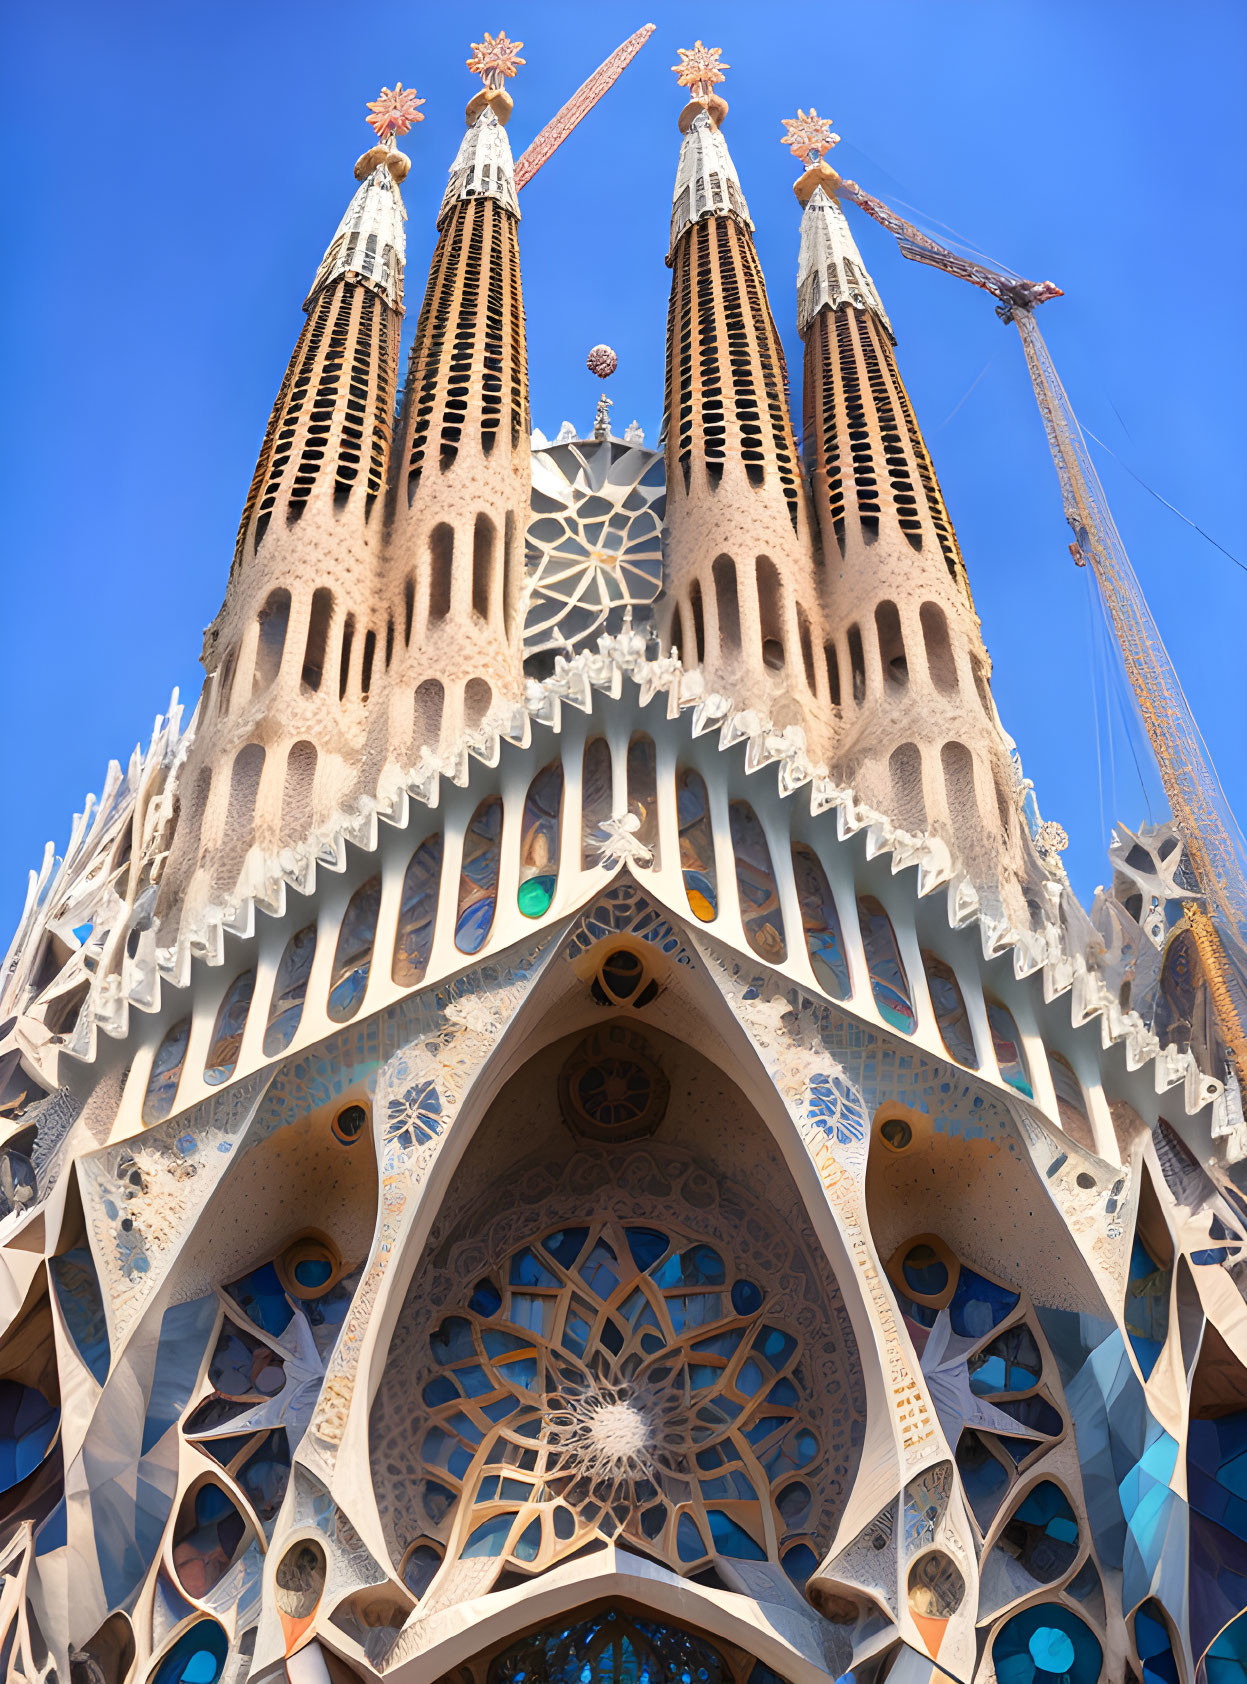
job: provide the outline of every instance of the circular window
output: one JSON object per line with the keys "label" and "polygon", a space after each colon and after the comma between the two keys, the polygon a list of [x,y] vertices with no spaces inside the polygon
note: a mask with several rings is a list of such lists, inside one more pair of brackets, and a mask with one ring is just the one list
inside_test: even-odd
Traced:
{"label": "circular window", "polygon": [[319,1542],[309,1539],[294,1543],[282,1558],[276,1573],[276,1601],[281,1612],[294,1619],[307,1619],[316,1609],[325,1586],[327,1567],[326,1556]]}
{"label": "circular window", "polygon": [[912,1143],[913,1133],[911,1125],[902,1117],[894,1116],[886,1119],[881,1123],[879,1129],[880,1137],[891,1150],[898,1152],[905,1150]]}
{"label": "circular window", "polygon": [[558,1083],[564,1118],[577,1132],[601,1140],[625,1140],[653,1132],[664,1118],[669,1098],[669,1084],[640,1037],[617,1027],[589,1036],[565,1064]]}
{"label": "circular window", "polygon": [[334,1118],[333,1131],[335,1138],[344,1145],[354,1145],[368,1126],[368,1113],[365,1107],[357,1102],[344,1107]]}
{"label": "circular window", "polygon": [[657,996],[659,989],[657,980],[651,976],[641,955],[629,948],[621,947],[613,950],[606,955],[590,986],[594,999],[601,1005],[628,1005],[639,1009],[651,1003]]}
{"label": "circular window", "polygon": [[305,1236],[288,1247],[277,1260],[277,1270],[283,1286],[292,1296],[306,1300],[319,1298],[335,1283],[342,1271],[341,1260],[334,1249],[325,1241],[313,1236]]}
{"label": "circular window", "polygon": [[915,1237],[899,1248],[888,1262],[887,1271],[893,1283],[905,1297],[931,1309],[939,1309],[950,1300],[961,1272],[958,1260],[939,1237],[931,1234],[923,1234]]}

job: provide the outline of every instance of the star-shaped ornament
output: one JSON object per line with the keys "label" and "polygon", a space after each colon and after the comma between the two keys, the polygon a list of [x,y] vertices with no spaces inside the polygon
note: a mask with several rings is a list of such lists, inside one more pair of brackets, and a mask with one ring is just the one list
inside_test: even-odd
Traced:
{"label": "star-shaped ornament", "polygon": [[820,118],[812,106],[807,114],[799,108],[795,119],[781,119],[787,132],[781,139],[780,143],[788,147],[793,156],[809,164],[822,157],[840,142],[840,136],[832,132],[831,120]]}
{"label": "star-shaped ornament", "polygon": [[423,121],[423,114],[417,109],[426,101],[417,97],[414,88],[404,89],[400,81],[393,89],[384,86],[377,99],[368,103],[368,109],[371,114],[366,120],[374,129],[379,139],[387,139],[406,134],[416,121]]}
{"label": "star-shaped ornament", "polygon": [[502,30],[495,36],[485,31],[483,43],[472,43],[472,55],[466,62],[469,70],[480,77],[487,87],[501,88],[503,77],[514,77],[519,66],[526,62],[519,54],[523,41],[512,42]]}
{"label": "star-shaped ornament", "polygon": [[731,66],[720,64],[722,48],[706,48],[699,38],[691,49],[677,49],[681,63],[670,68],[676,73],[679,85],[690,89],[693,100],[708,104],[714,85],[725,80],[723,72]]}

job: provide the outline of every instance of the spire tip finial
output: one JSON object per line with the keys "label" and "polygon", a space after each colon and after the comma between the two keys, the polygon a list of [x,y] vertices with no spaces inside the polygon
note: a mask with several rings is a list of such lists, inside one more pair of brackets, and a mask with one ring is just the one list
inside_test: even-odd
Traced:
{"label": "spire tip finial", "polygon": [[798,108],[796,118],[782,120],[786,133],[779,141],[789,149],[793,157],[803,161],[808,168],[816,167],[828,152],[840,142],[840,136],[832,132],[831,120],[819,117],[813,105],[807,113]]}
{"label": "spire tip finial", "polygon": [[502,30],[495,36],[486,30],[483,42],[472,44],[472,53],[466,62],[468,69],[481,78],[485,89],[500,90],[504,85],[504,78],[514,78],[519,67],[527,62],[518,54],[524,43],[520,41],[512,42]]}
{"label": "spire tip finial", "polygon": [[414,88],[404,88],[400,80],[393,89],[384,86],[376,100],[368,102],[369,115],[366,120],[373,128],[379,140],[393,143],[397,136],[406,134],[416,122],[423,121],[423,114],[417,109],[426,101],[416,95]]}
{"label": "spire tip finial", "polygon": [[704,113],[714,127],[720,127],[727,114],[727,101],[714,92],[715,85],[725,80],[723,72],[731,66],[721,63],[721,47],[706,47],[699,38],[692,48],[677,48],[680,63],[670,67],[677,76],[678,84],[690,91],[690,101],[681,114],[679,124],[681,132],[687,133],[693,121]]}

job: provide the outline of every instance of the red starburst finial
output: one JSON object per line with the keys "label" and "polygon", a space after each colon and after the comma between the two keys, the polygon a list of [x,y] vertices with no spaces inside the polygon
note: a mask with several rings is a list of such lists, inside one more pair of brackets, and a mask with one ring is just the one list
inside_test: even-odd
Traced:
{"label": "red starburst finial", "polygon": [[377,99],[368,103],[368,109],[371,114],[366,120],[374,129],[379,139],[388,140],[407,133],[415,122],[423,120],[423,115],[417,108],[426,102],[417,96],[413,88],[404,89],[399,81],[393,89],[383,87]]}
{"label": "red starburst finial", "polygon": [[840,141],[840,137],[832,132],[831,120],[819,118],[815,108],[811,107],[807,114],[799,108],[795,119],[782,119],[787,134],[780,138],[780,143],[788,147],[793,157],[800,159],[809,165],[820,159]]}
{"label": "red starburst finial", "polygon": [[679,85],[690,89],[692,100],[704,105],[710,102],[714,85],[724,80],[723,71],[731,66],[720,64],[722,48],[706,48],[699,38],[691,49],[677,49],[681,62],[671,68],[677,75]]}
{"label": "red starburst finial", "polygon": [[504,78],[514,77],[519,66],[527,62],[518,54],[523,45],[522,41],[511,42],[502,30],[495,36],[485,31],[483,43],[472,43],[472,55],[466,62],[469,70],[480,77],[487,88],[501,89]]}

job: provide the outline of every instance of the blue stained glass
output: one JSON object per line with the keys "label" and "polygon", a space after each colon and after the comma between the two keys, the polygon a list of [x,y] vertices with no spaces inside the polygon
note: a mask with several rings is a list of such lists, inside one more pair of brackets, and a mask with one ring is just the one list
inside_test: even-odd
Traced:
{"label": "blue stained glass", "polygon": [[512,1257],[510,1269],[510,1285],[521,1286],[556,1288],[561,1285],[560,1279],[541,1263],[533,1251],[527,1248]]}
{"label": "blue stained glass", "polygon": [[803,1587],[819,1563],[819,1559],[808,1544],[798,1544],[783,1555],[782,1564],[787,1574],[799,1588]]}
{"label": "blue stained glass", "polygon": [[228,1643],[224,1631],[215,1621],[204,1619],[194,1624],[176,1641],[153,1673],[152,1684],[215,1684],[222,1671],[228,1650]]}
{"label": "blue stained glass", "polygon": [[984,1532],[988,1529],[1010,1480],[1009,1470],[991,1453],[985,1440],[972,1430],[965,1430],[961,1435],[957,1445],[956,1458],[958,1472],[975,1518]]}
{"label": "blue stained glass", "polygon": [[255,1324],[271,1334],[280,1335],[290,1322],[293,1311],[272,1262],[227,1285],[225,1291],[232,1297]]}
{"label": "blue stained glass", "polygon": [[542,1242],[544,1249],[563,1267],[570,1270],[583,1249],[589,1233],[588,1227],[577,1227],[559,1231],[546,1237]]}
{"label": "blue stained glass", "polygon": [[804,844],[794,844],[792,850],[793,871],[810,963],[819,984],[833,999],[843,1000],[849,998],[851,990],[841,925],[833,896],[820,860],[813,850]]}
{"label": "blue stained glass", "polygon": [[510,1296],[509,1320],[515,1325],[527,1329],[533,1333],[542,1334],[546,1333],[553,1313],[554,1300],[513,1292]]}
{"label": "blue stained glass", "polygon": [[772,964],[782,963],[787,955],[779,896],[765,834],[752,806],[738,799],[729,804],[729,824],[736,865],[736,876],[741,919],[749,945],[757,955]]}
{"label": "blue stained glass", "polygon": [[[540,1548],[541,1538],[541,1524],[539,1519],[533,1519],[513,1546],[513,1553],[518,1560],[528,1562],[535,1560]],[[525,1488],[525,1497],[529,1494]]]}
{"label": "blue stained glass", "polygon": [[902,1273],[911,1290],[927,1297],[938,1297],[948,1287],[949,1275],[947,1267],[931,1246],[921,1243],[911,1248],[902,1260]]}
{"label": "blue stained glass", "polygon": [[0,1380],[0,1490],[6,1490],[23,1479],[43,1461],[55,1436],[60,1418],[60,1410],[35,1389],[8,1379]]}
{"label": "blue stained glass", "polygon": [[529,917],[542,916],[552,902],[557,881],[560,843],[560,826],[564,781],[562,762],[554,762],[533,779],[526,799],[522,823],[518,904],[520,912]]}
{"label": "blue stained glass", "polygon": [[755,1337],[752,1348],[763,1355],[776,1370],[782,1368],[796,1349],[797,1342],[794,1337],[772,1326],[764,1326]]}
{"label": "blue stained glass", "polygon": [[469,1307],[477,1314],[486,1319],[493,1317],[502,1306],[502,1294],[492,1280],[485,1278],[478,1282],[469,1301]]}
{"label": "blue stained glass", "polygon": [[1230,1622],[1211,1645],[1206,1655],[1204,1665],[1208,1684],[1242,1684],[1247,1675],[1247,1611]]}
{"label": "blue stained glass", "polygon": [[678,1521],[676,1542],[678,1556],[681,1561],[690,1562],[696,1561],[708,1553],[704,1542],[694,1520],[688,1513],[682,1513]]}
{"label": "blue stained glass", "polygon": [[760,1308],[764,1300],[764,1295],[761,1289],[752,1281],[741,1279],[734,1284],[731,1294],[732,1306],[739,1316],[750,1316]]}
{"label": "blue stained glass", "polygon": [[1019,1295],[962,1267],[949,1309],[953,1331],[961,1337],[980,1338],[991,1332],[1017,1305]]}
{"label": "blue stained glass", "polygon": [[490,796],[480,803],[464,837],[455,940],[460,952],[475,953],[482,947],[489,933],[494,917],[500,860],[500,845],[503,817],[503,806],[500,797]]}
{"label": "blue stained glass", "polygon": [[263,1047],[266,1056],[272,1056],[284,1050],[293,1039],[301,1018],[316,945],[317,927],[313,924],[293,934],[283,954],[274,983]]}
{"label": "blue stained glass", "polygon": [[968,1068],[977,1069],[979,1063],[967,1012],[956,974],[948,964],[925,950],[922,956],[930,995],[939,1030],[946,1049],[954,1061]]}
{"label": "blue stained glass", "polygon": [[619,1285],[618,1262],[613,1251],[604,1240],[598,1239],[587,1259],[582,1263],[578,1272],[591,1290],[604,1299],[609,1297]]}
{"label": "blue stained glass", "polygon": [[669,1237],[658,1231],[645,1228],[629,1227],[625,1232],[633,1259],[639,1271],[646,1272],[666,1254],[671,1244]]}
{"label": "blue stained glass", "polygon": [[457,1387],[448,1375],[442,1374],[436,1376],[423,1387],[422,1397],[425,1404],[432,1407],[448,1402],[460,1395]]}
{"label": "blue stained glass", "polygon": [[1039,1603],[1026,1608],[1005,1622],[997,1634],[991,1649],[998,1684],[1098,1684],[1103,1656],[1101,1646],[1087,1625],[1066,1607],[1053,1603]]}
{"label": "blue stained glass", "polygon": [[727,1360],[734,1354],[746,1330],[737,1328],[696,1343],[691,1348],[695,1354],[719,1356]]}
{"label": "blue stained glass", "polygon": [[48,1260],[62,1313],[80,1355],[97,1382],[102,1385],[107,1377],[111,1358],[107,1326],[98,1277],[90,1250],[85,1244]]}
{"label": "blue stained glass", "polygon": [[761,1388],[763,1378],[761,1371],[755,1362],[748,1360],[741,1367],[737,1375],[735,1383],[737,1388],[743,1395],[752,1396]]}
{"label": "blue stained glass", "polygon": [[491,1517],[479,1525],[471,1534],[461,1553],[464,1558],[496,1557],[501,1555],[514,1519],[513,1513],[508,1512]]}
{"label": "blue stained glass", "polygon": [[1034,1430],[1047,1436],[1055,1437],[1062,1431],[1063,1421],[1057,1410],[1042,1397],[1036,1395],[1019,1399],[1005,1397],[999,1400],[996,1406],[1003,1412],[1017,1420],[1020,1425]]}
{"label": "blue stained glass", "polygon": [[1135,1643],[1143,1671],[1144,1684],[1180,1684],[1180,1673],[1170,1639],[1167,1622],[1159,1604],[1153,1599],[1148,1599],[1137,1610],[1134,1619]]}
{"label": "blue stained glass", "polygon": [[300,1286],[309,1291],[325,1286],[333,1275],[333,1264],[327,1258],[306,1258],[296,1263],[293,1272],[296,1280]]}
{"label": "blue stained glass", "polygon": [[1021,1039],[1012,1016],[1005,1006],[988,998],[986,1002],[987,1015],[994,1048],[1002,1080],[1029,1099],[1033,1099],[1033,1091],[1028,1075],[1022,1049]]}
{"label": "blue stained glass", "polygon": [[430,1344],[433,1355],[438,1362],[447,1363],[471,1357],[476,1354],[471,1324],[463,1317],[449,1317],[442,1323],[431,1337]]}
{"label": "blue stained glass", "polygon": [[204,1069],[204,1081],[213,1086],[228,1079],[235,1069],[255,987],[256,974],[253,968],[245,971],[234,980],[223,998],[214,1027],[213,1036]]}
{"label": "blue stained glass", "polygon": [[908,983],[891,922],[882,904],[875,897],[863,896],[858,901],[859,922],[872,990],[877,1008],[884,1021],[905,1034],[912,1034],[917,1025]]}
{"label": "blue stained glass", "polygon": [[704,780],[692,768],[680,771],[677,782],[677,809],[681,866],[690,909],[701,922],[713,921],[717,912],[717,881],[713,838],[708,811],[708,799]]}
{"label": "blue stained glass", "polygon": [[190,1033],[190,1018],[186,1017],[175,1023],[165,1034],[154,1057],[142,1108],[142,1121],[148,1125],[164,1120],[172,1112],[188,1045]]}
{"label": "blue stained glass", "polygon": [[345,1022],[357,1012],[362,1002],[370,973],[375,933],[381,898],[381,877],[377,875],[358,887],[351,897],[342,920],[334,959],[327,1010],[330,1018],[336,1022]]}
{"label": "blue stained glass", "polygon": [[722,1510],[711,1508],[707,1512],[711,1534],[718,1553],[729,1558],[751,1560],[766,1560],[766,1553],[743,1528]]}
{"label": "blue stained glass", "polygon": [[392,966],[393,981],[405,986],[414,986],[423,979],[431,952],[435,927],[443,853],[443,837],[438,833],[426,839],[415,851],[404,874]]}

